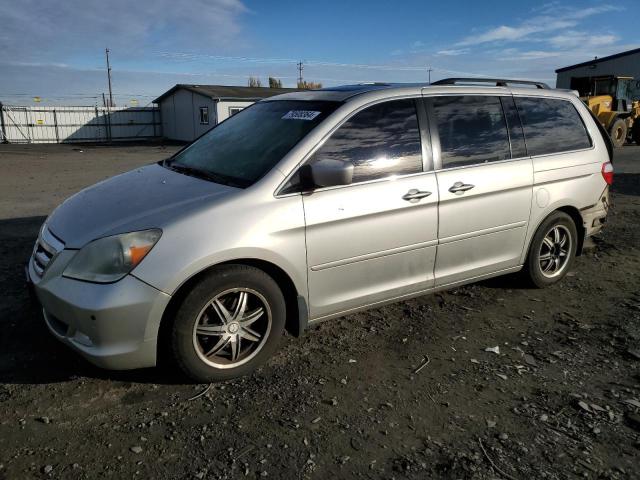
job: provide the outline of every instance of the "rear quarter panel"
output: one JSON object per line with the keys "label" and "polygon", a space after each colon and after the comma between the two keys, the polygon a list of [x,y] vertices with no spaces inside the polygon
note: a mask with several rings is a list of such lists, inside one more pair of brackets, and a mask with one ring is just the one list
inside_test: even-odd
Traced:
{"label": "rear quarter panel", "polygon": [[[564,96],[559,98],[565,100],[569,99],[576,108],[584,123],[592,143],[592,148],[556,154],[541,155],[532,157],[534,175],[531,214],[525,244],[528,247],[535,232],[548,215],[561,207],[573,207],[579,211],[591,207],[597,203],[607,185],[602,176],[601,172],[602,164],[609,160],[606,146],[598,129],[586,108],[579,99]],[[525,248],[521,259],[522,264],[526,259],[528,248]],[[539,96],[554,97],[552,93]],[[530,98],[535,95],[525,95]],[[514,94],[515,99],[520,95]]]}

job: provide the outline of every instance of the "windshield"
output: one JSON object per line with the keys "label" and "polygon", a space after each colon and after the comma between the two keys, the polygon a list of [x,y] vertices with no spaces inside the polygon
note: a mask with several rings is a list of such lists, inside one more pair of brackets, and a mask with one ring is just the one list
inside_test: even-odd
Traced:
{"label": "windshield", "polygon": [[277,100],[257,103],[224,121],[202,136],[165,163],[167,167],[183,173],[202,177],[216,182],[244,188],[254,183],[269,171],[306,135],[339,106],[338,102]]}

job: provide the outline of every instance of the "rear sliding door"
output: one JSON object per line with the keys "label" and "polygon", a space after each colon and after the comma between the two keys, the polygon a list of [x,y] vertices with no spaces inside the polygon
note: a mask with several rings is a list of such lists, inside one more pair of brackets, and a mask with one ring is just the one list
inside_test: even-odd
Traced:
{"label": "rear sliding door", "polygon": [[439,194],[438,246],[435,267],[435,285],[442,286],[519,266],[530,214],[533,176],[531,160],[526,153],[522,128],[511,96],[459,95],[426,97],[431,129]]}

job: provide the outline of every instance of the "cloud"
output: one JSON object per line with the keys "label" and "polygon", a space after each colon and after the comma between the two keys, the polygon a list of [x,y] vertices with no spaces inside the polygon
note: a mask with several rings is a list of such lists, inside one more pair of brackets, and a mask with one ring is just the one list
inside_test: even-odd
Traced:
{"label": "cloud", "polygon": [[436,56],[457,56],[466,54],[470,52],[470,49],[466,48],[463,48],[459,49],[447,49],[441,50],[436,52]]}
{"label": "cloud", "polygon": [[523,51],[516,49],[506,49],[500,52],[496,52],[495,58],[501,61],[526,61],[546,59],[557,58],[563,56],[564,52],[537,50],[527,50]]}
{"label": "cloud", "polygon": [[147,48],[158,47],[187,48],[215,44],[219,49],[228,46],[242,37],[241,17],[249,12],[241,0],[192,0],[178,4],[172,0],[67,0],[63,2],[32,0],[0,0],[0,9],[3,19],[0,35],[0,60],[32,62],[66,61],[86,56],[87,51],[94,51],[98,59],[107,45],[124,57],[144,56]]}
{"label": "cloud", "polygon": [[580,21],[592,16],[616,10],[617,7],[609,5],[580,9],[560,7],[553,3],[545,6],[538,10],[541,14],[532,17],[516,25],[502,25],[488,30],[484,32],[467,36],[457,43],[458,46],[468,46],[494,42],[507,42],[531,40],[543,41],[546,37],[536,34],[546,34],[577,26]]}
{"label": "cloud", "polygon": [[556,48],[564,49],[580,47],[583,48],[594,48],[608,46],[616,43],[619,39],[619,37],[610,34],[600,35],[594,35],[586,32],[576,31],[570,31],[554,36],[549,39],[549,43]]}

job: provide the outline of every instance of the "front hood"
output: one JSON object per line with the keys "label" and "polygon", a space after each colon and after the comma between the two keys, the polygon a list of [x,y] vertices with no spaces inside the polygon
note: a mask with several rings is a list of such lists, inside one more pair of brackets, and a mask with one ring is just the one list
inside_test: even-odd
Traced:
{"label": "front hood", "polygon": [[238,189],[174,172],[159,165],[153,164],[119,175],[87,188],[69,198],[54,211],[46,222],[52,233],[64,241],[66,248],[80,248],[96,238],[132,231],[154,228],[161,228],[175,217],[206,206],[220,197],[232,193]]}

